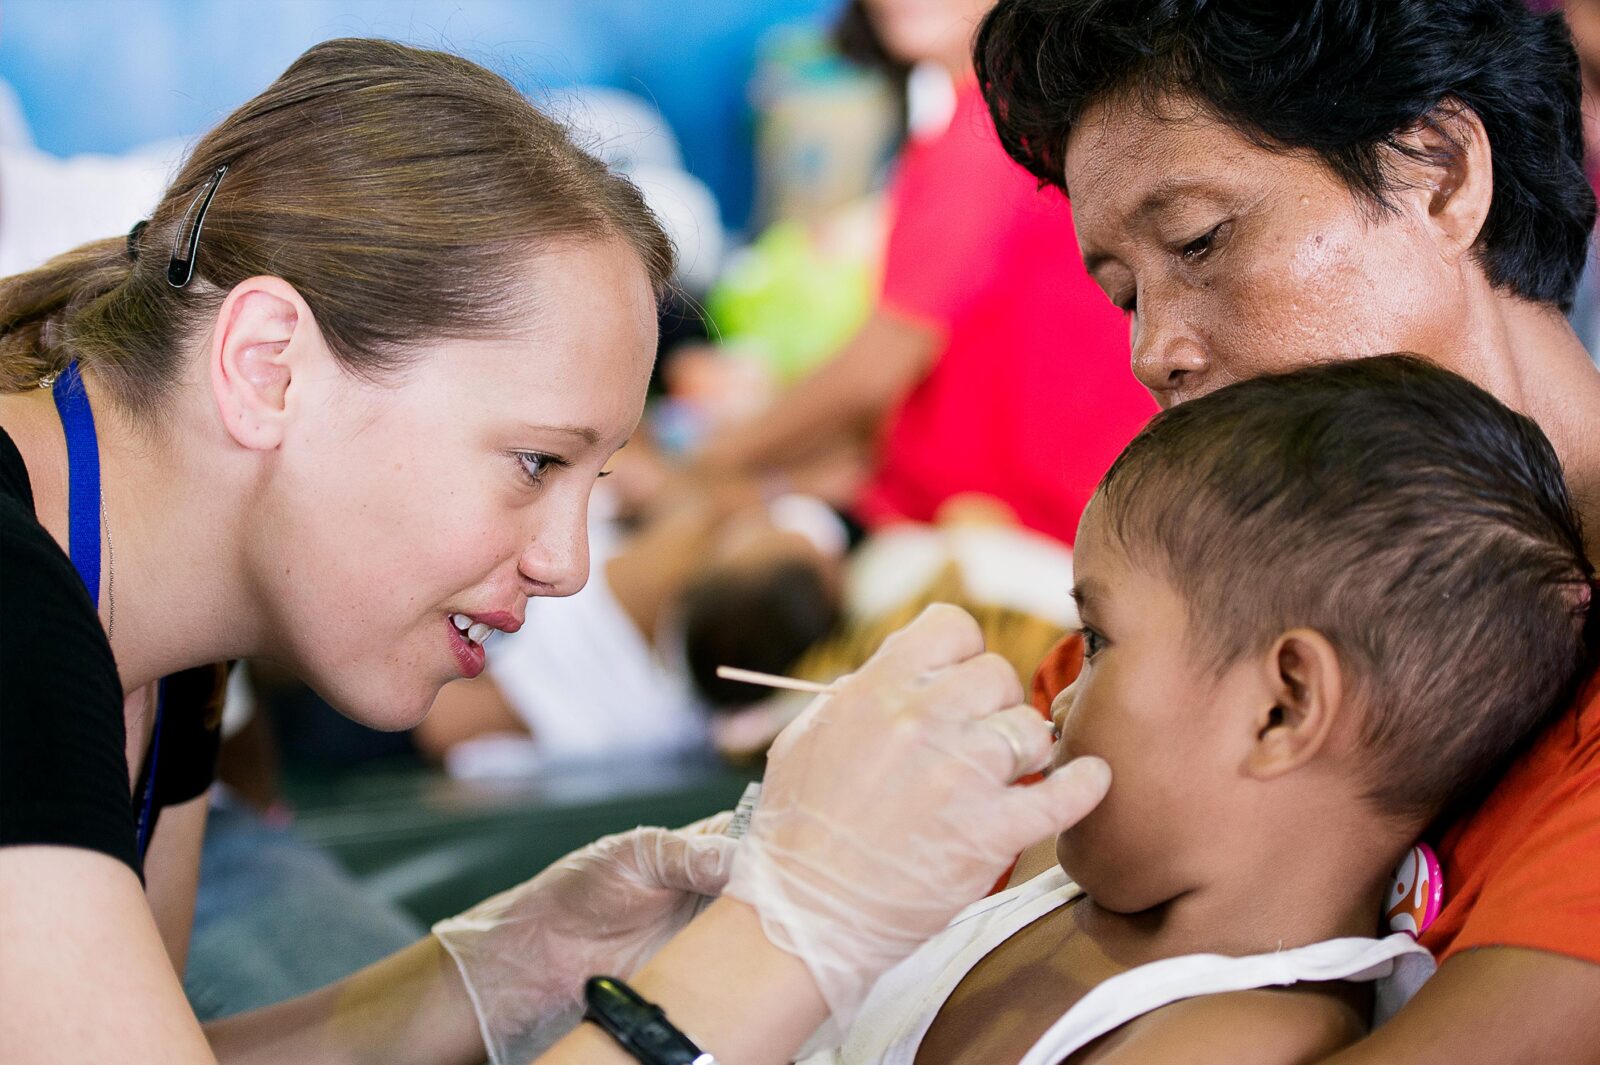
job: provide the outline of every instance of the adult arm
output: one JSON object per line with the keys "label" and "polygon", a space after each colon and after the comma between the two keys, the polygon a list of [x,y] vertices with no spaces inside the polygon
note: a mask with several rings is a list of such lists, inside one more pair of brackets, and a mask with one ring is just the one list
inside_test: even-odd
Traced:
{"label": "adult arm", "polygon": [[941,329],[890,308],[879,308],[834,359],[784,393],[778,400],[758,417],[730,427],[709,441],[697,460],[697,466],[708,474],[745,473],[781,467],[796,459],[811,456],[820,445],[836,443],[840,435],[869,432],[899,398],[912,388],[930,370],[944,342]]}
{"label": "adult arm", "polygon": [[406,949],[329,986],[286,1002],[209,1023],[204,1030],[218,1061],[225,1063],[304,1063],[308,1065],[378,1065],[477,1065],[485,1057],[473,1010],[455,966],[436,939],[428,936]]}
{"label": "adult arm", "polygon": [[[221,1062],[384,1063],[450,1065],[482,1062],[485,1055],[474,1014],[456,967],[433,936],[343,981],[293,1001],[207,1025],[207,1033]],[[771,946],[753,909],[729,898],[714,903],[629,981],[643,996],[660,1004],[678,1027],[698,1038],[723,1061],[745,1063],[784,1062],[825,1017],[827,1011],[805,966],[794,956]],[[632,1062],[602,1031],[584,1025],[538,1059],[540,1064]]]}
{"label": "adult arm", "polygon": [[186,802],[164,809],[151,837],[146,863],[146,893],[151,911],[175,972],[184,973],[193,924],[200,867],[201,850],[208,814],[208,794],[203,794]]}
{"label": "adult arm", "polygon": [[[723,898],[714,903],[629,983],[645,998],[662,1006],[673,1023],[723,1063],[743,1065],[780,1065],[792,1061],[796,1050],[827,1016],[827,1008],[805,965],[796,957],[773,946],[763,933],[757,912],[737,900]],[[618,1050],[610,1038],[595,1026],[584,1024],[538,1060],[539,1065],[632,1065],[634,1059]]]}
{"label": "adult arm", "polygon": [[[412,1062],[445,1065],[483,1061],[483,1047],[455,967],[431,936],[407,951],[337,985],[289,1003],[211,1025],[208,1029],[221,1062]],[[754,911],[735,900],[718,900],[629,982],[644,996],[662,1006],[676,1025],[696,1038],[722,1061],[758,1065],[785,1062],[827,1013],[803,962],[769,944]],[[538,1059],[539,1065],[630,1065],[633,1061],[600,1029],[584,1024]]]}
{"label": "adult arm", "polygon": [[445,1065],[482,1061],[482,1043],[454,967],[431,938],[346,980],[292,1002],[230,1019],[204,1031],[191,1011],[141,885],[129,866],[100,853],[75,847],[27,846],[0,848],[0,1040],[8,1065],[40,1065],[65,1061],[113,1061],[137,1065],[206,1065],[216,1060],[324,1063],[388,1062]]}
{"label": "adult arm", "polygon": [[[872,981],[977,896],[1026,841],[1076,821],[1105,793],[1104,765],[1077,762],[1031,788],[1008,788],[1007,781],[1050,756],[1049,730],[1033,710],[1015,706],[1022,693],[1010,666],[983,651],[977,623],[953,607],[935,607],[887,642],[868,664],[814,704],[774,745],[761,804],[738,851],[720,833],[636,834],[608,838],[558,863],[524,887],[486,902],[438,928],[468,982],[497,1062],[509,1061],[574,1004],[584,976],[599,972],[629,976],[707,1047],[733,1061],[783,1062],[829,1012],[844,1025]],[[361,975],[350,988],[332,989],[215,1031],[221,1049],[255,1052],[262,1038],[275,1040],[268,1053],[238,1060],[365,1061],[372,1057],[335,1057],[324,1047],[341,1036],[379,1060],[414,1061],[430,1032],[441,1038],[427,1057],[450,1062],[469,1019],[466,990],[430,943],[414,952],[409,980],[388,961]],[[656,953],[662,915],[678,907],[683,890],[719,885],[732,857],[728,895]],[[595,1032],[577,1032],[546,1056],[549,1061],[605,1060]]]}
{"label": "adult arm", "polygon": [[[188,1006],[137,879],[127,866],[97,852],[68,847],[12,847],[0,850],[0,1042],[14,1065],[76,1061],[195,1065],[222,1062],[376,1063],[444,1065],[482,1061],[483,1051],[475,1020],[455,966],[432,937],[339,983],[295,1000],[200,1028]],[[763,1053],[768,1041],[798,1043],[822,1018],[822,1003],[802,963],[767,943],[753,910],[732,901],[716,903],[633,981],[640,991],[662,1003],[687,1030],[711,1033],[729,1061],[778,1061]],[[578,1032],[541,1060],[552,1062],[630,1063],[600,1032]]]}
{"label": "adult arm", "polygon": [[0,849],[0,1041],[8,1065],[30,1065],[68,1061],[200,1065],[213,1061],[201,1029],[187,1003],[140,884],[131,867],[104,854],[75,847],[19,846]]}
{"label": "adult arm", "polygon": [[1394,1018],[1357,1044],[1325,1060],[1324,1065],[1422,1065],[1446,1061],[1454,1065],[1593,1065],[1600,1062],[1600,1040],[1595,1034],[1600,1015],[1600,965],[1537,950],[1489,946],[1452,955]]}
{"label": "adult arm", "polygon": [[[8,946],[0,971],[0,1039],[8,1048],[7,1061],[107,1060],[187,1064],[212,1062],[206,1035],[221,1062],[449,1064],[481,1061],[482,1049],[469,1003],[454,966],[432,937],[344,981],[287,1003],[214,1023],[202,1034],[189,1011],[130,870],[94,852],[63,848],[15,848],[0,852],[0,934]],[[734,899],[718,900],[635,977],[631,983],[722,1061],[761,1065],[784,1062],[828,1012],[807,969],[796,957],[770,945],[754,910]],[[1177,1004],[1092,1061],[1096,1065],[1309,1060],[1289,1050],[1340,1032],[1337,1015],[1298,996],[1263,991]],[[582,1026],[537,1060],[543,1065],[627,1065],[632,1061],[594,1026]],[[18,967],[15,958],[50,956],[56,965]],[[80,1011],[91,1005],[95,1016],[115,1023],[85,1025]]]}

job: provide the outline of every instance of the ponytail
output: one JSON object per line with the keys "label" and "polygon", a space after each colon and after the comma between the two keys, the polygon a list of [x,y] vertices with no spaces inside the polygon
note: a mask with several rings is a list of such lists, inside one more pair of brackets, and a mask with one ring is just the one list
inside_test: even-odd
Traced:
{"label": "ponytail", "polygon": [[79,246],[28,272],[0,280],[0,393],[14,393],[38,386],[41,381],[64,368],[71,359],[70,322],[81,311],[110,294],[127,280],[132,269],[123,238],[110,238]]}

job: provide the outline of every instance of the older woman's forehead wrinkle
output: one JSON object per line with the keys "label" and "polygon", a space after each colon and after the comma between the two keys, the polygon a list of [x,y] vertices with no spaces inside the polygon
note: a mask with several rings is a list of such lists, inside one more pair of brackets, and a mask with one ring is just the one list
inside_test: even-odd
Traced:
{"label": "older woman's forehead wrinkle", "polygon": [[1150,161],[1150,146],[1141,138],[1129,135],[1124,130],[1128,119],[1110,114],[1102,107],[1092,107],[1075,127],[1069,139],[1064,161],[1064,176],[1067,193],[1073,205],[1075,225],[1086,268],[1092,273],[1112,257],[1111,246],[1120,227],[1106,230],[1106,223],[1123,216],[1121,201],[1136,191],[1128,188],[1124,171],[1140,172]]}
{"label": "older woman's forehead wrinkle", "polygon": [[1140,171],[1158,162],[1157,147],[1149,136],[1141,136],[1141,127],[1146,125],[1137,109],[1128,107],[1115,108],[1102,104],[1089,107],[1070,133],[1064,156],[1064,170],[1069,195],[1075,193],[1079,186],[1086,183],[1098,187],[1108,181],[1115,183],[1122,180],[1125,171]]}
{"label": "older woman's forehead wrinkle", "polygon": [[1184,111],[1181,115],[1135,103],[1116,108],[1101,104],[1090,108],[1069,141],[1065,170],[1086,262],[1091,271],[1111,258],[1106,252],[1117,240],[1134,235],[1141,225],[1204,201],[1229,210],[1260,202],[1267,194],[1293,192],[1285,187],[1305,175],[1292,161],[1293,153],[1281,156],[1251,144],[1225,124],[1208,114]]}

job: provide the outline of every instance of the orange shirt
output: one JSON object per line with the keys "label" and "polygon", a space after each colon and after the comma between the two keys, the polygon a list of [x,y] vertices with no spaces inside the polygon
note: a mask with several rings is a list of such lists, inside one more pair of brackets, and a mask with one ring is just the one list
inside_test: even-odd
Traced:
{"label": "orange shirt", "polygon": [[[1444,874],[1443,910],[1421,941],[1441,962],[1460,951],[1489,946],[1523,947],[1600,963],[1600,676],[1599,672],[1588,681],[1574,704],[1548,725],[1502,779],[1484,803],[1447,829],[1435,844]],[[1082,636],[1071,633],[1046,657],[1033,678],[1033,705],[1047,712],[1051,698],[1075,679],[1082,666]]]}
{"label": "orange shirt", "polygon": [[1421,940],[1441,961],[1459,951],[1486,946],[1526,947],[1600,963],[1600,677],[1589,679],[1575,703],[1547,726],[1480,807],[1449,828],[1436,843],[1444,880],[1444,909]]}

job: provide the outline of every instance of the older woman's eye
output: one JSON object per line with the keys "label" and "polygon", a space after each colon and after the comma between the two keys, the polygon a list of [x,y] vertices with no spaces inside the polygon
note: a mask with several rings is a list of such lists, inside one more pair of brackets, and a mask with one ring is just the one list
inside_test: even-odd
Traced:
{"label": "older woman's eye", "polygon": [[1204,259],[1213,249],[1226,224],[1225,222],[1215,226],[1204,234],[1185,244],[1180,249],[1180,255],[1185,261],[1196,262]]}

